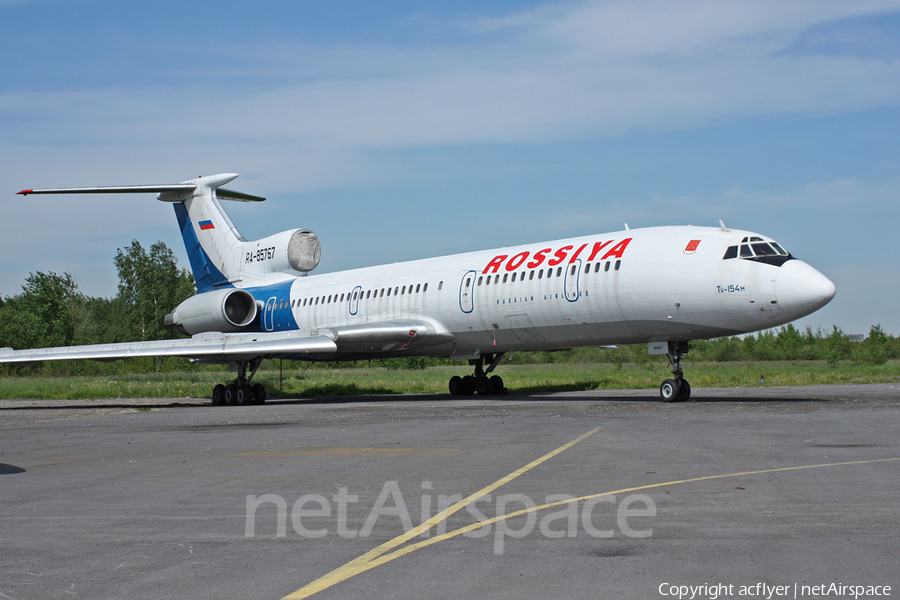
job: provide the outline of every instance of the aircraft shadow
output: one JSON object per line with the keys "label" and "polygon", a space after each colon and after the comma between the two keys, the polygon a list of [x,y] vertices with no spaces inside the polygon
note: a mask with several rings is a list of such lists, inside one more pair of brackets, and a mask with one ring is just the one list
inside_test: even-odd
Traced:
{"label": "aircraft shadow", "polygon": [[4,475],[22,473],[27,471],[23,468],[8,464],[0,463],[0,475]]}
{"label": "aircraft shadow", "polygon": [[[628,402],[655,403],[670,406],[679,406],[685,403],[663,403],[653,390],[647,390],[645,395],[617,395],[613,390],[575,395],[559,395],[560,392],[583,391],[562,389],[552,391],[523,389],[496,396],[452,396],[447,393],[425,394],[363,394],[329,395],[295,395],[283,396],[275,393],[266,400],[266,405],[319,405],[342,404],[403,403],[427,401],[432,402],[452,401],[477,403],[481,402],[502,403],[507,402],[548,401],[568,403],[606,402],[624,403]],[[148,403],[134,404],[113,400],[108,402],[100,400],[94,403],[60,400],[43,406],[0,406],[0,413],[16,411],[42,411],[116,409],[146,411],[165,408],[182,408],[186,409],[211,408],[210,401],[198,398],[188,402]],[[830,399],[821,397],[805,398],[749,395],[745,396],[695,396],[686,404],[785,403],[829,402]],[[226,410],[232,407],[214,407],[218,409]]]}

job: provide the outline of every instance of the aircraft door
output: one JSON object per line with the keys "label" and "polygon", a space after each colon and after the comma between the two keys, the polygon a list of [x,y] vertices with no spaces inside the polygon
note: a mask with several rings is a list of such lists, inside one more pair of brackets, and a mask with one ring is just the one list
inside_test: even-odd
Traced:
{"label": "aircraft door", "polygon": [[358,313],[359,299],[362,293],[362,289],[360,285],[353,288],[352,292],[349,297],[349,310],[350,314],[355,316]]}
{"label": "aircraft door", "polygon": [[275,327],[274,320],[274,315],[277,298],[273,296],[267,300],[262,317],[263,330],[268,331],[273,331]]}
{"label": "aircraft door", "polygon": [[469,270],[463,277],[461,281],[460,288],[459,302],[460,308],[463,313],[472,313],[474,309],[474,288],[477,275],[475,270]]}
{"label": "aircraft door", "polygon": [[566,267],[565,278],[565,298],[570,302],[576,302],[580,296],[580,278],[582,267],[582,260],[578,259],[574,262]]}

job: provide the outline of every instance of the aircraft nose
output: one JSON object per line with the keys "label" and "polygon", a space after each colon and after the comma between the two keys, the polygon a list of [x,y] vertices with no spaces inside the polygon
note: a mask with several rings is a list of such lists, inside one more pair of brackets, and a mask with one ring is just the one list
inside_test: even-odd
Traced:
{"label": "aircraft nose", "polygon": [[805,262],[795,259],[787,262],[782,265],[776,278],[775,289],[776,295],[779,305],[793,320],[812,313],[825,305],[834,297],[836,290],[834,283],[818,271]]}

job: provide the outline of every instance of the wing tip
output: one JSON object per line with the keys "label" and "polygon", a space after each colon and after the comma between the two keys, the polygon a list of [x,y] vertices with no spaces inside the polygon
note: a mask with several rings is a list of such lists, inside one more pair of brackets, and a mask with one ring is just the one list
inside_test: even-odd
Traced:
{"label": "wing tip", "polygon": [[27,189],[17,192],[17,195],[21,195],[26,196],[29,194],[33,193],[33,189]]}

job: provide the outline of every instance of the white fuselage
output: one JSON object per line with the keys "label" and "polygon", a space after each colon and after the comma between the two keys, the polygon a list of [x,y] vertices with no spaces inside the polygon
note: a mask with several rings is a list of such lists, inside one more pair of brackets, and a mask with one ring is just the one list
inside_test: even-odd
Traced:
{"label": "white fuselage", "polygon": [[777,326],[809,314],[832,299],[834,284],[807,264],[793,258],[779,266],[739,258],[723,259],[728,247],[757,234],[739,230],[685,226],[637,229],[372,267],[321,275],[287,277],[276,285],[246,286],[260,305],[260,328],[265,331],[299,330],[301,334],[314,336],[322,329],[406,319],[425,321],[448,340],[440,348],[410,345],[402,354],[445,354],[461,358],[522,349],[554,349],[580,346],[692,340],[744,333]]}

